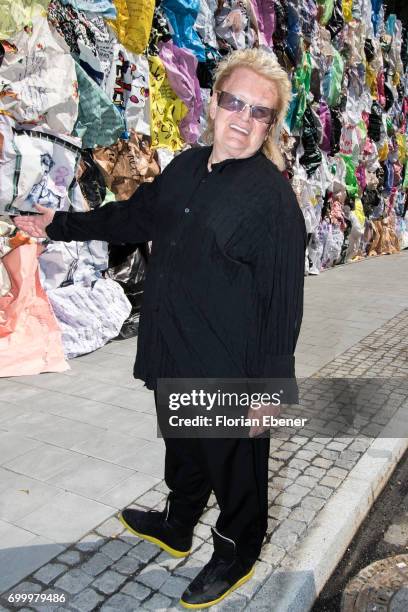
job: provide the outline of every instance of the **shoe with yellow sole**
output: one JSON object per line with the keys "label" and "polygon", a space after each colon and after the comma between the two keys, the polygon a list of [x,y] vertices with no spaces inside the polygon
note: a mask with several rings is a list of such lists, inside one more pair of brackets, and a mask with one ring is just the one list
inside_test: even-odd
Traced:
{"label": "shoe with yellow sole", "polygon": [[234,541],[223,536],[213,529],[214,553],[210,560],[199,573],[187,588],[180,599],[180,603],[184,608],[191,609],[207,608],[220,602],[236,589],[252,578],[254,571],[254,567],[245,567],[236,554],[236,547]]}
{"label": "shoe with yellow sole", "polygon": [[158,546],[173,556],[179,558],[187,556],[190,552],[192,544],[193,532],[193,528],[189,527],[184,527],[174,521],[168,521],[168,506],[164,512],[150,511],[143,511],[135,509],[126,509],[122,511],[119,518],[123,525],[133,534]]}

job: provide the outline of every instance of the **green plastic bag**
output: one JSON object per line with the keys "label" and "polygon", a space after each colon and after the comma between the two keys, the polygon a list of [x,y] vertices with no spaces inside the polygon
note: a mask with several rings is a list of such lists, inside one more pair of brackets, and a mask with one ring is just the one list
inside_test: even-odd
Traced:
{"label": "green plastic bag", "polygon": [[351,155],[347,155],[341,154],[341,158],[344,160],[346,168],[346,175],[345,180],[347,193],[353,198],[357,197],[358,193],[358,184],[356,176],[356,169]]}

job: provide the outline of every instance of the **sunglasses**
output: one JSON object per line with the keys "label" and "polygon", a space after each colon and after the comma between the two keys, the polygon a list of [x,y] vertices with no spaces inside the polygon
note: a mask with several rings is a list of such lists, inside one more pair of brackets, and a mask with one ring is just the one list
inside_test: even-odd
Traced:
{"label": "sunglasses", "polygon": [[226,110],[233,112],[242,112],[247,106],[250,110],[250,116],[260,122],[272,125],[276,120],[278,113],[277,109],[273,109],[258,105],[251,105],[243,101],[237,97],[225,91],[217,91],[218,97],[218,106]]}

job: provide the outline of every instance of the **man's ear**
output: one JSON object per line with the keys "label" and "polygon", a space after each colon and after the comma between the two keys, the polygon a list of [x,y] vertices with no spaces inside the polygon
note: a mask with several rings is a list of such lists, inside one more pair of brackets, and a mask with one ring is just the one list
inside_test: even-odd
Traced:
{"label": "man's ear", "polygon": [[216,113],[217,105],[217,95],[214,91],[213,93],[210,100],[209,107],[209,115],[210,117],[214,122]]}

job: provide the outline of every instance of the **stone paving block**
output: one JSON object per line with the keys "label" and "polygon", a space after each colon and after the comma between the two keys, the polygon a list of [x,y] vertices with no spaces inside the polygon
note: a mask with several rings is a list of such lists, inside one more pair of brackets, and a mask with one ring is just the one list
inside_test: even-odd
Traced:
{"label": "stone paving block", "polygon": [[291,495],[287,493],[282,493],[276,498],[275,502],[277,505],[281,505],[285,507],[290,509],[299,504],[299,496],[297,495]]}
{"label": "stone paving block", "polygon": [[44,589],[41,585],[34,582],[28,581],[24,581],[6,592],[6,593],[2,594],[2,597],[7,600],[8,596],[13,593],[28,594],[32,593],[34,594],[39,593]]}
{"label": "stone paving block", "polygon": [[333,490],[327,487],[321,485],[317,485],[312,491],[313,495],[317,497],[321,497],[324,499],[328,499],[332,493],[334,491]]}
{"label": "stone paving block", "polygon": [[112,564],[112,569],[121,573],[128,575],[133,575],[139,569],[142,564],[140,560],[133,556],[128,554],[119,559],[113,566]]}
{"label": "stone paving block", "polygon": [[225,599],[211,608],[212,612],[224,612],[229,611],[233,612],[246,609],[247,605],[247,600],[240,594],[241,588],[236,592],[234,592]]}
{"label": "stone paving block", "polygon": [[156,485],[155,484],[154,490],[156,490],[167,495],[169,492],[169,490],[164,480],[162,481]]}
{"label": "stone paving block", "polygon": [[274,458],[273,459],[269,459],[269,470],[276,471],[280,470],[284,465],[284,461],[279,461]]}
{"label": "stone paving block", "polygon": [[343,451],[346,448],[347,444],[335,441],[333,441],[326,445],[326,449],[331,450],[339,451]]}
{"label": "stone paving block", "polygon": [[304,460],[309,462],[311,461],[315,458],[317,454],[315,450],[311,449],[310,450],[306,449],[300,449],[296,454],[296,459],[299,459]]}
{"label": "stone paving block", "polygon": [[309,493],[309,489],[296,483],[291,485],[284,491],[289,495],[297,496],[299,500],[300,501],[302,497],[303,497]]}
{"label": "stone paving block", "polygon": [[290,514],[290,510],[284,506],[280,505],[273,505],[269,508],[268,513],[268,515],[273,518],[278,520],[282,520],[286,518]]}
{"label": "stone paving block", "polygon": [[147,600],[148,601],[143,602],[143,608],[148,610],[157,611],[167,611],[171,603],[171,599],[161,594],[155,593],[152,598]]}
{"label": "stone paving block", "polygon": [[41,595],[46,597],[49,596],[53,597],[56,596],[63,599],[58,603],[52,601],[48,601],[33,603],[30,604],[30,607],[39,612],[55,612],[65,610],[70,598],[62,591],[52,587],[42,592]]}
{"label": "stone paving block", "polygon": [[194,534],[199,537],[203,540],[208,540],[211,536],[211,526],[203,523],[198,523],[194,529]]}
{"label": "stone paving block", "polygon": [[81,557],[80,556],[79,552],[74,550],[68,550],[60,555],[57,559],[59,561],[65,564],[70,565],[75,565],[79,562]]}
{"label": "stone paving block", "polygon": [[294,509],[290,514],[288,518],[294,520],[304,522],[308,524],[312,521],[316,514],[315,510],[311,508],[306,508],[301,506]]}
{"label": "stone paving block", "polygon": [[206,564],[209,560],[213,552],[213,548],[212,543],[204,543],[201,547],[196,550],[191,556],[202,565]]}
{"label": "stone paving block", "polygon": [[140,603],[128,595],[121,593],[117,593],[108,599],[100,609],[104,612],[137,612],[140,608]]}
{"label": "stone paving block", "polygon": [[214,526],[215,525],[219,515],[219,509],[213,508],[212,508],[208,510],[200,517],[200,522],[210,526]]}
{"label": "stone paving block", "polygon": [[169,572],[164,568],[154,563],[151,563],[142,570],[135,578],[139,582],[148,587],[154,590],[160,589],[161,585],[167,580],[169,576]]}
{"label": "stone paving block", "polygon": [[334,461],[321,457],[316,457],[312,462],[313,466],[315,466],[326,470],[330,468],[332,466],[333,462]]}
{"label": "stone paving block", "polygon": [[80,551],[85,552],[89,552],[97,550],[101,546],[108,540],[95,533],[92,533],[85,536],[80,540],[76,543],[75,547]]}
{"label": "stone paving block", "polygon": [[288,466],[292,468],[295,468],[301,471],[305,470],[310,464],[310,462],[302,459],[299,459],[295,457],[289,461]]}
{"label": "stone paving block", "polygon": [[332,488],[336,488],[341,484],[342,480],[333,476],[326,476],[321,479],[319,484],[328,487]]}
{"label": "stone paving block", "polygon": [[56,581],[55,587],[59,588],[65,591],[70,594],[77,594],[88,586],[92,580],[91,576],[79,569],[72,569]]}
{"label": "stone paving block", "polygon": [[268,502],[271,503],[281,494],[281,490],[274,488],[270,485],[269,484],[268,493]]}
{"label": "stone paving block", "polygon": [[296,484],[302,486],[306,488],[311,489],[317,484],[318,480],[318,478],[311,476],[313,475],[308,474],[308,475],[304,474],[303,475],[296,479]]}
{"label": "stone paving block", "polygon": [[152,591],[145,586],[135,581],[131,581],[123,586],[120,592],[130,596],[140,602],[146,599],[151,595]]}
{"label": "stone paving block", "polygon": [[190,580],[180,577],[175,576],[171,576],[160,588],[160,593],[161,593],[171,598],[177,598],[179,599],[187,587],[190,583]]}
{"label": "stone paving block", "polygon": [[108,556],[114,561],[116,561],[129,551],[130,547],[128,544],[121,540],[113,540],[104,545],[100,550],[100,552]]}
{"label": "stone paving block", "polygon": [[274,488],[275,488],[281,491],[287,489],[293,481],[287,477],[275,476],[272,481],[273,483]]}
{"label": "stone paving block", "polygon": [[112,563],[112,559],[103,554],[98,552],[91,557],[83,565],[82,563],[81,569],[87,574],[91,576],[96,576],[109,567]]}
{"label": "stone paving block", "polygon": [[123,583],[127,578],[121,574],[112,570],[108,570],[99,576],[92,584],[92,586],[106,595],[111,594],[117,590]]}
{"label": "stone paving block", "polygon": [[282,561],[286,554],[285,550],[276,544],[269,542],[262,547],[260,555],[260,559],[272,567],[275,567]]}
{"label": "stone paving block", "polygon": [[271,566],[267,563],[258,560],[255,565],[253,577],[243,585],[242,585],[237,592],[239,595],[244,597],[249,601],[261,587],[271,572]]}
{"label": "stone paving block", "polygon": [[117,517],[112,517],[106,521],[96,528],[97,533],[107,538],[115,537],[119,535],[124,532],[124,526]]}
{"label": "stone paving block", "polygon": [[316,511],[317,512],[323,507],[325,503],[325,499],[320,497],[316,497],[311,495],[304,497],[301,503],[300,508],[305,507],[303,508],[309,509],[309,508]]}
{"label": "stone paving block", "polygon": [[271,543],[275,544],[282,548],[289,551],[291,547],[297,542],[298,538],[298,534],[293,531],[289,531],[283,527],[278,527],[278,529],[272,534]]}
{"label": "stone paving block", "polygon": [[174,569],[185,561],[185,558],[179,558],[173,557],[166,552],[162,551],[158,557],[157,556],[154,562],[163,567],[169,571],[175,570]]}
{"label": "stone paving block", "polygon": [[147,541],[141,541],[138,545],[131,549],[128,554],[137,558],[143,563],[148,563],[156,556],[161,552],[161,549],[157,546]]}
{"label": "stone paving block", "polygon": [[192,580],[198,573],[202,569],[203,565],[201,561],[197,559],[196,560],[193,556],[189,556],[186,562],[181,565],[177,566],[174,570],[174,574],[183,576],[190,580]]}
{"label": "stone paving block", "polygon": [[41,582],[46,585],[50,584],[54,579],[67,569],[67,566],[59,563],[49,563],[36,572],[33,577]]}
{"label": "stone paving block", "polygon": [[307,468],[304,473],[305,475],[309,475],[314,477],[315,478],[319,479],[325,475],[327,474],[326,470],[322,467],[318,467],[313,465]]}
{"label": "stone paving block", "polygon": [[321,457],[325,459],[333,462],[340,456],[340,452],[338,451],[327,449],[325,449],[321,451]]}
{"label": "stone paving block", "polygon": [[296,469],[297,468],[289,467],[288,466],[283,468],[279,471],[279,477],[286,478],[293,480],[297,479],[301,474],[300,470]]}
{"label": "stone paving block", "polygon": [[69,606],[74,609],[80,612],[90,612],[103,600],[103,596],[98,594],[91,588],[87,588],[76,596],[74,599],[69,601]]}
{"label": "stone paving block", "polygon": [[280,449],[281,450],[285,451],[289,451],[289,452],[298,450],[298,445],[296,444],[291,440],[292,441],[286,441],[281,444]]}
{"label": "stone paving block", "polygon": [[286,530],[289,532],[293,532],[297,534],[297,535],[301,535],[304,531],[306,528],[306,523],[304,522],[289,518],[282,523],[281,528],[282,530]]}
{"label": "stone paving block", "polygon": [[137,504],[145,507],[150,509],[152,508],[161,502],[166,499],[166,495],[153,489],[151,489],[141,496],[142,497],[137,498]]}
{"label": "stone paving block", "polygon": [[280,449],[274,452],[274,459],[276,459],[284,461],[288,460],[294,453],[293,451],[288,451],[280,450]]}

